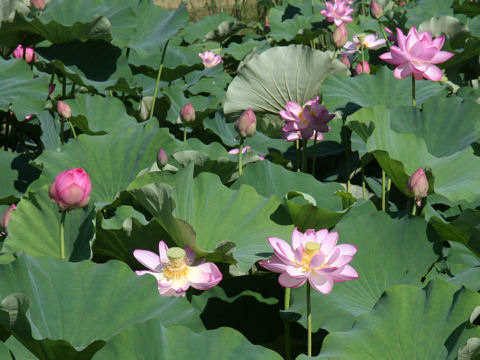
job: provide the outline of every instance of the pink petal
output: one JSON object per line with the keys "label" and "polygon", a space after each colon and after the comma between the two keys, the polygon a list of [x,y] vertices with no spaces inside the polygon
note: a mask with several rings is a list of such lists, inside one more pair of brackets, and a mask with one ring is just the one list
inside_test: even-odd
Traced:
{"label": "pink petal", "polygon": [[431,42],[431,46],[437,48],[439,51],[442,48],[445,40],[445,38],[444,36],[440,36],[436,38]]}
{"label": "pink petal", "polygon": [[160,266],[160,259],[158,255],[150,251],[146,250],[142,250],[138,249],[133,252],[134,257],[143,265],[148,268],[152,270],[157,270],[157,267]]}
{"label": "pink petal", "polygon": [[297,115],[303,112],[303,107],[301,106],[297,103],[293,101],[289,101],[286,103],[286,107],[287,111],[288,111],[296,115]]}
{"label": "pink petal", "polygon": [[405,42],[406,38],[402,31],[398,28],[396,28],[397,32],[397,40],[398,46],[401,50],[405,50]]}
{"label": "pink petal", "polygon": [[439,81],[441,80],[443,75],[442,72],[440,68],[434,65],[430,65],[426,71],[422,74],[428,79],[434,81]]}
{"label": "pink petal", "polygon": [[329,233],[328,233],[323,240],[321,244],[321,249],[320,249],[324,254],[328,256],[334,249],[337,243],[338,239],[338,232],[334,231]]}
{"label": "pink petal", "polygon": [[326,294],[330,293],[333,288],[333,281],[327,277],[313,272],[312,273],[308,280],[311,285],[315,290],[320,292],[324,294]]}
{"label": "pink petal", "polygon": [[304,284],[307,278],[299,279],[290,277],[287,273],[283,273],[279,276],[278,280],[281,286],[291,288],[296,288]]}
{"label": "pink petal", "polygon": [[430,61],[430,63],[435,64],[441,63],[448,60],[452,57],[454,56],[454,54],[446,51],[439,51]]}
{"label": "pink petal", "polygon": [[320,244],[324,241],[324,239],[328,236],[329,232],[327,229],[323,229],[316,232],[316,242]]}
{"label": "pink petal", "polygon": [[292,234],[292,240],[291,238],[292,247],[293,249],[297,249],[299,247],[303,247],[304,243],[303,237],[304,239],[304,234],[299,231],[298,230],[296,226]]}
{"label": "pink petal", "polygon": [[313,257],[310,262],[310,267],[314,269],[319,267],[324,263],[325,257],[323,253],[321,252],[320,252],[313,256]]}
{"label": "pink petal", "polygon": [[408,62],[401,64],[394,69],[394,76],[399,79],[408,77],[409,76],[412,74],[412,69],[409,62]]}
{"label": "pink petal", "polygon": [[352,266],[348,265],[344,265],[344,266],[338,269],[333,275],[333,280],[336,282],[343,282],[359,278],[359,276],[357,272]]}
{"label": "pink petal", "polygon": [[286,266],[276,255],[273,255],[270,259],[264,260],[259,261],[258,264],[267,269],[274,272],[279,273],[285,272]]}
{"label": "pink petal", "polygon": [[292,249],[289,244],[282,239],[277,238],[273,237],[266,238],[269,242],[278,258],[283,262],[288,265],[293,265],[294,263],[294,254]]}
{"label": "pink petal", "polygon": [[184,250],[186,253],[186,257],[189,263],[189,264],[193,264],[195,262],[196,256],[195,252],[188,246],[187,245],[184,249]]}
{"label": "pink petal", "polygon": [[330,266],[339,268],[349,263],[353,258],[353,256],[345,255],[341,255],[343,256],[338,256],[338,258],[335,258],[337,259],[328,265]]}
{"label": "pink petal", "polygon": [[154,272],[145,270],[140,270],[142,271],[135,271],[136,274],[140,276],[145,274],[149,274],[154,276],[157,280],[159,279],[160,275],[158,272]]}
{"label": "pink petal", "polygon": [[287,274],[291,277],[294,278],[304,278],[304,277],[308,276],[308,271],[306,271],[301,267],[297,265],[287,265],[285,269]]}
{"label": "pink petal", "polygon": [[200,290],[206,290],[211,288],[217,285],[222,279],[222,274],[214,263],[209,262],[196,266],[191,266],[187,278],[193,288]]}
{"label": "pink petal", "polygon": [[159,254],[160,262],[163,263],[168,263],[169,261],[167,254],[168,247],[164,241],[160,241],[159,244]]}
{"label": "pink petal", "polygon": [[357,246],[350,244],[341,244],[336,246],[336,249],[339,249],[340,253],[341,256],[348,255],[348,256],[352,256],[356,253],[358,249]]}

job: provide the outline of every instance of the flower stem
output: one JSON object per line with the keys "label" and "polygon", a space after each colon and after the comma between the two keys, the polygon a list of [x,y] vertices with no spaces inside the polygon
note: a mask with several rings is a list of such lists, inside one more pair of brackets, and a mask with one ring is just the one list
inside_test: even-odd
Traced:
{"label": "flower stem", "polygon": [[361,168],[362,186],[362,196],[364,200],[366,197],[366,190],[365,177],[365,173],[363,163],[361,164]]}
{"label": "flower stem", "polygon": [[388,48],[388,51],[390,51],[390,43],[388,39],[388,37],[379,19],[377,19],[378,24],[385,40],[387,48]]}
{"label": "flower stem", "polygon": [[[285,338],[285,360],[290,360],[291,358],[291,352],[290,331],[290,323],[287,319],[284,326]],[[284,310],[288,310],[290,306],[290,292],[291,292],[290,288],[285,288],[284,303]]]}
{"label": "flower stem", "polygon": [[412,216],[416,216],[416,203],[414,199],[413,203],[412,212],[411,211]]}
{"label": "flower stem", "polygon": [[68,121],[70,127],[74,137],[76,139],[77,136],[74,128],[71,122],[72,121]]}
{"label": "flower stem", "polygon": [[296,158],[297,168],[297,172],[298,172],[302,171],[300,169],[300,140],[296,140],[295,142],[296,150]]}
{"label": "flower stem", "polygon": [[415,109],[416,105],[416,98],[415,83],[415,79],[412,73],[412,105]]}
{"label": "flower stem", "polygon": [[382,168],[382,211],[385,211],[386,199],[385,195],[386,195],[385,189],[387,188],[385,187],[386,177],[385,172]]}
{"label": "flower stem", "polygon": [[157,75],[157,77],[154,92],[150,111],[150,115],[149,118],[152,118],[153,116],[155,103],[158,90],[159,83],[161,76],[161,75],[163,68],[163,64],[166,51],[169,40],[167,40],[164,46],[162,54],[160,66]]}
{"label": "flower stem", "polygon": [[60,224],[60,254],[62,259],[65,259],[65,249],[64,230],[64,226],[67,210],[63,210],[62,212]]}
{"label": "flower stem", "polygon": [[316,158],[317,142],[317,136],[318,132],[316,130],[314,133],[314,143],[313,152],[312,169],[312,175],[315,177]]}
{"label": "flower stem", "polygon": [[308,139],[303,139],[302,154],[302,172],[306,172],[307,168],[306,154],[307,148],[307,143]]}
{"label": "flower stem", "polygon": [[245,139],[243,137],[240,139],[240,143],[238,157],[238,166],[239,176],[243,175],[242,174],[242,152]]}
{"label": "flower stem", "polygon": [[311,357],[312,355],[312,333],[311,314],[311,286],[308,280],[307,282],[307,333],[307,355]]}
{"label": "flower stem", "polygon": [[187,138],[187,128],[185,124],[184,128],[183,137],[183,142],[186,142]]}

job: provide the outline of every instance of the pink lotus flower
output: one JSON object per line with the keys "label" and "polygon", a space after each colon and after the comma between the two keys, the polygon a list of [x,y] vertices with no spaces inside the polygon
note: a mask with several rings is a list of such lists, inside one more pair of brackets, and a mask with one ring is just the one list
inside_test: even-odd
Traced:
{"label": "pink lotus flower", "polygon": [[415,172],[409,179],[407,185],[406,190],[409,195],[415,199],[417,206],[421,206],[421,199],[428,196],[428,192],[429,186],[428,180],[422,168],[418,168]]}
{"label": "pink lotus flower", "polygon": [[317,140],[322,140],[323,136],[319,139],[318,134],[322,132],[327,132],[331,129],[327,125],[328,122],[334,118],[335,114],[329,114],[324,105],[320,106],[318,95],[316,98],[305,103],[303,107],[293,101],[286,102],[286,109],[279,112],[280,116],[286,121],[286,125],[282,129],[288,141],[293,141],[299,139],[310,139],[314,137],[315,131],[317,131]]}
{"label": "pink lotus flower", "polygon": [[397,43],[397,39],[396,35],[393,34],[392,29],[391,31],[388,27],[384,27],[385,32],[389,34],[387,37],[387,40],[392,43],[395,44]]}
{"label": "pink lotus flower", "polygon": [[357,75],[363,73],[370,74],[370,67],[367,61],[362,61],[358,63],[356,67],[355,72]]}
{"label": "pink lotus flower", "polygon": [[180,118],[182,122],[183,123],[187,123],[195,121],[196,115],[195,110],[192,104],[190,103],[186,103],[182,108],[180,112]]}
{"label": "pink lotus flower", "polygon": [[370,11],[372,16],[377,19],[381,18],[383,14],[383,10],[381,5],[375,1],[373,0],[372,1],[370,7]]}
{"label": "pink lotus flower", "polygon": [[12,211],[16,209],[16,205],[15,204],[11,204],[7,210],[3,213],[0,219],[0,224],[3,229],[4,233],[6,233],[8,228],[8,224],[10,220],[11,214]]}
{"label": "pink lotus flower", "polygon": [[195,254],[188,246],[183,249],[178,247],[168,248],[165,242],[159,241],[159,255],[150,251],[137,249],[133,254],[136,259],[152,271],[136,271],[137,275],[151,274],[158,280],[158,289],[161,296],[184,296],[187,289],[191,286],[196,289],[201,290],[207,290],[217,285],[222,279],[222,275],[218,268],[214,263],[208,262],[201,262],[197,265],[193,265],[195,260]]}
{"label": "pink lotus flower", "polygon": [[198,54],[202,59],[205,67],[213,67],[223,62],[221,55],[217,55],[212,51],[206,51]]}
{"label": "pink lotus flower", "polygon": [[420,80],[424,77],[433,81],[439,81],[442,77],[442,72],[440,68],[434,65],[446,61],[451,58],[454,54],[446,51],[441,51],[444,41],[444,36],[440,36],[432,40],[431,34],[427,31],[419,34],[413,25],[406,37],[401,30],[397,27],[397,36],[398,46],[393,45],[389,52],[383,54],[379,57],[388,63],[396,65],[394,72],[394,76],[399,79],[408,77],[413,74],[416,80]]}
{"label": "pink lotus flower", "polygon": [[292,235],[292,246],[282,239],[271,237],[268,240],[275,253],[270,259],[260,261],[259,264],[265,268],[274,272],[280,273],[279,282],[282,287],[295,288],[301,286],[308,280],[312,287],[319,292],[326,294],[331,292],[334,282],[343,282],[358,278],[358,274],[354,268],[347,264],[353,259],[353,255],[357,252],[357,247],[350,244],[343,244],[337,245],[338,232],[330,232],[326,229],[315,232],[314,228],[302,233],[295,228]]}
{"label": "pink lotus flower", "polygon": [[[37,55],[34,53],[34,49],[31,47],[27,47],[25,51],[25,59],[28,64],[30,64],[31,63],[37,59]],[[13,53],[13,57],[17,59],[23,59],[24,57],[24,48],[22,45],[18,45],[16,49],[15,49]]]}
{"label": "pink lotus flower", "polygon": [[343,47],[346,43],[348,38],[348,31],[343,23],[341,25],[337,27],[335,31],[333,32],[332,39],[336,47],[339,48]]}
{"label": "pink lotus flower", "polygon": [[67,120],[71,118],[72,114],[72,112],[70,106],[66,103],[62,101],[58,101],[57,106],[57,110],[59,114],[63,120]]}
{"label": "pink lotus flower", "polygon": [[39,10],[43,10],[44,9],[46,5],[46,1],[44,0],[30,0],[30,7],[31,7],[35,8]]}
{"label": "pink lotus flower", "polygon": [[367,34],[369,35],[362,34],[354,35],[352,41],[348,41],[344,46],[344,50],[341,55],[351,55],[358,51],[362,48],[375,50],[379,48],[385,44],[385,39],[378,39],[378,34]]}
{"label": "pink lotus flower", "polygon": [[235,129],[241,138],[253,137],[255,135],[257,122],[255,114],[251,108],[247,109],[239,117],[235,123]]}
{"label": "pink lotus flower", "polygon": [[90,199],[91,187],[91,182],[88,174],[81,168],[74,168],[76,169],[67,170],[60,173],[51,185],[49,191],[50,198],[57,203],[60,210],[74,209],[83,207],[87,205]]}
{"label": "pink lotus flower", "polygon": [[326,17],[328,22],[333,22],[336,26],[340,26],[341,24],[346,23],[353,22],[353,18],[350,15],[355,11],[347,5],[351,2],[343,0],[334,0],[334,2],[326,1],[325,6],[326,4],[326,9],[321,11],[321,14]]}
{"label": "pink lotus flower", "polygon": [[[231,150],[227,152],[230,154],[237,154],[239,153],[239,149],[237,148],[233,149],[231,149]],[[245,153],[247,149],[251,149],[251,147],[247,145],[242,148],[242,154],[246,154]],[[261,160],[263,160],[265,159],[264,156],[258,155]]]}

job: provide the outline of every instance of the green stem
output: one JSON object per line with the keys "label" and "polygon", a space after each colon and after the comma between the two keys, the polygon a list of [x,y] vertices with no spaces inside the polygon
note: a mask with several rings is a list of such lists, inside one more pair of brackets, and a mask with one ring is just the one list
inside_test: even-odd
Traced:
{"label": "green stem", "polygon": [[183,141],[186,142],[187,138],[187,127],[185,124],[183,134]]}
{"label": "green stem", "polygon": [[65,259],[65,250],[64,231],[64,226],[67,210],[63,210],[62,212],[60,224],[60,248],[61,258],[64,259]]}
{"label": "green stem", "polygon": [[364,167],[362,162],[361,166],[361,170],[362,184],[362,196],[364,200],[366,197],[366,191],[365,176]]}
{"label": "green stem", "polygon": [[64,122],[61,118],[60,122],[61,124],[61,131],[60,133],[61,141],[62,145],[65,141],[64,136]]}
{"label": "green stem", "polygon": [[414,199],[413,203],[412,212],[411,211],[412,216],[416,216],[416,202]]}
{"label": "green stem", "polygon": [[[291,358],[291,351],[290,330],[290,323],[287,319],[284,326],[285,332],[285,360],[290,360]],[[284,310],[288,310],[290,306],[290,292],[291,292],[290,288],[285,288],[284,303]]]}
{"label": "green stem", "polygon": [[311,286],[308,280],[307,282],[307,312],[307,354],[310,358],[312,355],[312,326],[311,319],[312,321],[311,308]]}
{"label": "green stem", "polygon": [[385,40],[386,41],[386,45],[388,49],[389,52],[390,50],[390,45],[387,34],[386,33],[379,19],[377,19],[378,24]]}
{"label": "green stem", "polygon": [[412,101],[412,105],[415,109],[416,105],[416,98],[415,83],[415,79],[412,73]]}
{"label": "green stem", "polygon": [[307,139],[303,139],[302,154],[302,172],[306,172],[307,170],[306,152],[307,150]]}
{"label": "green stem", "polygon": [[66,85],[67,87],[66,80],[66,75],[64,75],[62,81],[62,97],[65,97],[66,95]]}
{"label": "green stem", "polygon": [[75,139],[77,138],[77,136],[74,128],[71,122],[72,121],[68,121],[69,125]]}
{"label": "green stem", "polygon": [[296,140],[295,142],[296,150],[296,158],[297,168],[297,172],[300,172],[300,140]]}
{"label": "green stem", "polygon": [[361,62],[362,74],[364,71],[364,49],[362,45],[361,47],[361,52],[362,64]]}
{"label": "green stem", "polygon": [[388,178],[387,182],[386,195],[386,205],[388,205],[389,196],[391,188],[391,178]]}
{"label": "green stem", "polygon": [[242,174],[242,152],[245,139],[245,138],[242,137],[240,141],[239,151],[238,156],[238,166],[239,176],[243,175]]}
{"label": "green stem", "polygon": [[385,197],[385,182],[386,180],[385,176],[385,172],[382,168],[382,211],[385,211],[386,198]]}
{"label": "green stem", "polygon": [[168,39],[164,46],[162,54],[161,61],[157,75],[157,77],[151,107],[150,114],[149,118],[152,118],[154,113],[154,108],[157,94],[158,90],[159,83],[161,76],[163,68],[163,64],[166,51],[169,40]]}
{"label": "green stem", "polygon": [[72,88],[71,86],[70,96],[74,97],[75,85],[74,81],[73,83],[72,81]]}
{"label": "green stem", "polygon": [[314,143],[313,152],[312,169],[312,175],[315,177],[316,158],[317,140],[317,136],[318,132],[316,130],[314,133]]}

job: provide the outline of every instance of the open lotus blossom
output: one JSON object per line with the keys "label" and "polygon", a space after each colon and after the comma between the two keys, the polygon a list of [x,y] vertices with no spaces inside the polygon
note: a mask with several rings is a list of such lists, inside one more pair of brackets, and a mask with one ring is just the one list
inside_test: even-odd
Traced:
{"label": "open lotus blossom", "polygon": [[445,39],[443,35],[433,39],[430,32],[426,31],[419,34],[413,25],[406,37],[401,30],[397,27],[397,46],[393,45],[388,52],[381,55],[380,58],[388,63],[396,65],[394,72],[395,78],[405,78],[413,74],[414,78],[420,81],[423,77],[433,81],[439,81],[442,77],[442,72],[440,68],[434,65],[446,61],[451,58],[454,54],[446,51],[441,51]]}
{"label": "open lotus blossom", "polygon": [[353,22],[353,18],[350,16],[355,10],[347,5],[352,3],[351,1],[341,0],[334,0],[333,2],[325,1],[326,9],[321,11],[321,14],[326,17],[328,22],[333,22],[337,27],[345,23]]}
{"label": "open lotus blossom", "polygon": [[205,67],[213,67],[223,62],[221,55],[215,55],[214,51],[210,51],[206,51],[198,54],[202,59]]}
{"label": "open lotus blossom", "polygon": [[385,39],[378,39],[378,33],[374,34],[367,34],[369,35],[364,34],[354,35],[352,41],[346,42],[343,48],[346,49],[342,53],[342,55],[351,55],[358,51],[362,48],[375,50],[379,48],[385,44]]}
{"label": "open lotus blossom", "polygon": [[263,267],[274,272],[280,273],[279,282],[282,287],[295,288],[301,286],[308,280],[311,286],[316,290],[322,293],[327,294],[331,292],[334,282],[343,282],[358,278],[358,273],[352,266],[348,265],[357,251],[357,247],[350,244],[343,244],[337,245],[338,232],[329,232],[326,228],[317,232],[313,229],[308,229],[304,234],[295,228],[292,235],[292,245],[281,239],[273,237],[267,238],[275,253],[270,259],[260,261],[259,264]]}
{"label": "open lotus blossom", "polygon": [[91,182],[88,174],[81,168],[72,169],[64,171],[57,175],[54,181],[49,188],[49,194],[51,199],[56,202],[60,210],[74,209],[83,207],[87,205],[90,199],[91,187]]}
{"label": "open lotus blossom", "polygon": [[[239,149],[237,148],[233,149],[231,149],[231,150],[227,152],[230,154],[237,154],[239,153]],[[246,154],[245,153],[247,149],[251,149],[251,147],[247,145],[242,148],[242,154]],[[265,159],[264,156],[258,155],[261,160],[263,160]]]}
{"label": "open lotus blossom", "polygon": [[169,249],[164,241],[159,241],[159,254],[146,250],[136,249],[133,254],[138,261],[150,270],[140,271],[136,271],[137,275],[151,274],[158,280],[158,289],[161,296],[184,296],[187,289],[191,286],[196,289],[201,290],[207,290],[217,285],[222,279],[222,275],[218,268],[214,263],[208,262],[200,262],[196,265],[193,265],[195,261],[195,253],[188,246],[183,249],[178,247],[173,247]]}
{"label": "open lotus blossom", "polygon": [[17,59],[21,59],[25,58],[25,61],[29,64],[33,62],[37,59],[37,55],[34,53],[34,49],[31,47],[27,47],[26,46],[25,51],[23,46],[22,45],[18,45],[16,49],[15,49],[13,53],[13,57]]}
{"label": "open lotus blossom", "polygon": [[287,122],[282,129],[282,131],[287,134],[283,136],[289,141],[293,141],[299,139],[309,139],[314,138],[316,130],[317,132],[317,140],[323,139],[320,133],[329,131],[330,129],[327,124],[336,115],[328,113],[328,112],[324,105],[320,106],[318,95],[316,98],[307,102],[302,106],[293,101],[287,102],[286,109],[279,112],[280,116]]}

